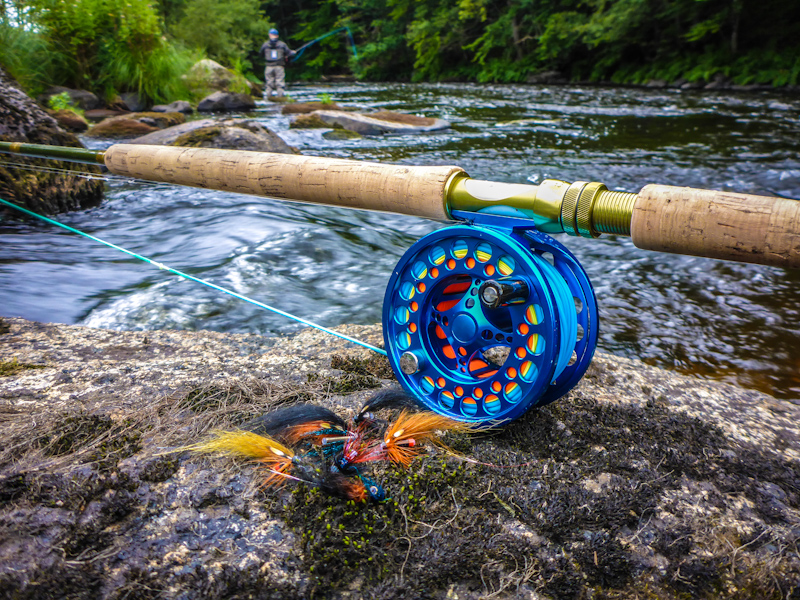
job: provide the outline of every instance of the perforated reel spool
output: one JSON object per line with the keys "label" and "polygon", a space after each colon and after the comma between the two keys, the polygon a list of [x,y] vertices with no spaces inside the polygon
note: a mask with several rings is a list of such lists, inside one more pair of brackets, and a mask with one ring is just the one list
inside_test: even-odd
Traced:
{"label": "perforated reel spool", "polygon": [[[496,423],[516,419],[533,406],[549,403],[565,394],[581,379],[592,358],[597,339],[597,310],[594,294],[585,272],[567,249],[551,238],[534,230],[507,231],[475,226],[454,226],[431,233],[414,244],[400,260],[389,282],[384,300],[383,321],[385,345],[392,367],[403,386],[420,400],[428,409],[458,420]],[[489,281],[508,283],[522,291],[493,308],[481,300],[481,286]]]}

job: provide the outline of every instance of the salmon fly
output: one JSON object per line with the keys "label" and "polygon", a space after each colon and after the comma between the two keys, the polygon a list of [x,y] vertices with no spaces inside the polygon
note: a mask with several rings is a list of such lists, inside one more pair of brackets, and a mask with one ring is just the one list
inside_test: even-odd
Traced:
{"label": "salmon fly", "polygon": [[[421,411],[412,397],[400,390],[389,389],[370,397],[352,420],[347,421],[325,407],[312,404],[303,404],[280,408],[250,421],[236,431],[213,431],[209,439],[180,449],[197,454],[211,454],[250,460],[265,470],[263,485],[267,488],[279,488],[291,482],[302,482],[318,488],[326,494],[359,502],[369,501],[380,502],[386,498],[386,492],[380,484],[370,477],[368,470],[374,463],[387,462],[406,469],[429,445],[449,450],[439,437],[440,432],[468,432],[476,430],[476,426],[427,411]],[[377,418],[377,411],[388,410],[401,411],[391,421]]]}

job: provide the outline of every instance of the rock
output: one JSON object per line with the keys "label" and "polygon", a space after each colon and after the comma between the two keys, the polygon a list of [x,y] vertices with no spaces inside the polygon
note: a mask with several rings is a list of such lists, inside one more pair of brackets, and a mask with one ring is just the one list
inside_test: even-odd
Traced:
{"label": "rock", "polygon": [[[0,197],[40,214],[52,214],[94,206],[101,202],[103,191],[103,181],[61,172],[40,170],[41,167],[76,170],[75,163],[14,156],[11,162],[27,165],[35,169],[23,171],[10,166],[0,165]],[[62,129],[53,117],[49,115],[37,104],[20,90],[16,83],[0,67],[0,140],[75,147],[84,147],[75,135]],[[79,169],[84,172],[100,174],[99,166],[81,165]],[[15,220],[22,216],[11,209],[4,209],[4,214]]]}
{"label": "rock", "polygon": [[339,125],[344,128],[365,135],[396,134],[407,134],[428,132],[442,130],[450,127],[450,123],[444,120],[436,118],[429,118],[386,111],[364,114],[340,111],[319,110],[309,114],[316,116],[330,126]]}
{"label": "rock", "polygon": [[196,63],[183,78],[187,86],[194,97],[207,95],[214,91],[222,91],[236,93],[242,93],[246,92],[256,95],[261,95],[261,87],[251,82],[244,77],[228,69],[222,65],[210,59],[203,59]]}
{"label": "rock", "polygon": [[60,86],[53,86],[47,90],[44,94],[40,95],[37,99],[43,106],[49,106],[49,101],[50,97],[66,92],[69,96],[72,104],[77,107],[85,111],[100,108],[102,103],[96,95],[91,92],[84,90],[76,90]]}
{"label": "rock", "polygon": [[300,114],[300,115],[292,119],[289,126],[292,129],[302,129],[325,128],[327,129],[331,127],[328,123],[324,121],[316,114]]}
{"label": "rock", "polygon": [[147,103],[144,99],[140,97],[138,93],[132,92],[127,92],[120,94],[121,101],[125,109],[135,112],[144,111],[147,107]]}
{"label": "rock", "polygon": [[687,82],[681,85],[679,89],[686,90],[692,90],[703,89],[706,84],[702,81],[695,81],[693,82]]}
{"label": "rock", "polygon": [[270,152],[299,154],[298,150],[290,146],[279,136],[270,130],[254,122],[248,122],[241,126],[221,127],[217,125],[193,130],[178,137],[172,145],[187,147],[200,147]]}
{"label": "rock", "polygon": [[545,72],[536,73],[529,76],[526,81],[531,84],[563,84],[568,82],[567,78],[561,73],[557,71],[543,71]]}
{"label": "rock", "polygon": [[152,145],[171,145],[251,150],[281,153],[300,153],[297,149],[289,145],[274,132],[254,121],[243,119],[201,119],[154,132],[132,140],[130,143]]}
{"label": "rock", "polygon": [[648,88],[659,89],[663,89],[668,87],[668,83],[664,80],[660,79],[652,79],[644,86]]}
{"label": "rock", "polygon": [[56,111],[52,110],[47,110],[47,113],[54,117],[60,126],[65,129],[72,132],[82,132],[87,130],[89,125],[86,119],[79,114],[72,110],[66,109]]}
{"label": "rock", "polygon": [[256,107],[255,101],[250,95],[238,93],[220,92],[216,92],[201,100],[196,109],[201,112],[226,111],[242,111],[251,109]]}
{"label": "rock", "polygon": [[282,114],[306,114],[318,110],[343,110],[340,106],[334,103],[312,102],[307,102],[305,103],[292,103],[284,105],[281,109]]}
{"label": "rock", "polygon": [[[599,351],[582,382],[564,398],[488,435],[447,437],[461,456],[510,468],[478,465],[434,448],[403,470],[378,467],[372,474],[387,487],[391,500],[377,505],[351,505],[294,481],[277,491],[260,487],[266,473],[247,463],[170,451],[203,439],[209,429],[235,426],[276,407],[311,401],[350,418],[375,389],[395,385],[386,359],[313,329],[285,338],[197,331],[114,331],[3,318],[6,332],[0,335],[0,364],[15,360],[28,367],[0,379],[0,525],[0,587],[10,597],[123,598],[133,590],[169,590],[169,597],[191,600],[203,598],[484,598],[506,586],[505,598],[792,598],[800,583],[800,558],[795,550],[800,524],[800,408],[755,392],[665,371]],[[380,327],[347,325],[336,330],[375,345],[383,339]]]}
{"label": "rock", "polygon": [[727,77],[720,73],[717,73],[712,80],[712,81],[705,85],[703,89],[709,90],[722,89],[727,89],[731,86],[731,81]]}
{"label": "rock", "polygon": [[85,112],[84,115],[88,120],[98,122],[111,117],[130,114],[130,111],[125,110],[105,109],[93,109]]}
{"label": "rock", "polygon": [[145,112],[141,113],[134,113],[108,118],[93,126],[86,135],[93,137],[110,138],[117,138],[136,137],[185,122],[185,116],[181,113],[174,112],[170,113]]}
{"label": "rock", "polygon": [[145,123],[135,119],[130,119],[125,115],[106,119],[90,128],[86,135],[90,137],[101,138],[130,138],[140,136],[150,132],[160,129],[153,125]]}
{"label": "rock", "polygon": [[188,101],[179,100],[167,105],[156,105],[151,108],[152,112],[178,112],[186,114],[192,114],[194,110]]}
{"label": "rock", "polygon": [[152,145],[171,145],[182,135],[197,129],[216,126],[220,121],[211,118],[191,121],[178,125],[144,135],[131,141],[130,143]]}
{"label": "rock", "polygon": [[352,139],[358,139],[362,137],[361,134],[351,131],[340,128],[334,128],[333,130],[324,132],[322,135],[322,137],[328,140],[337,141],[344,141]]}
{"label": "rock", "polygon": [[771,101],[767,103],[767,107],[772,110],[776,110],[785,111],[792,110],[793,106],[786,103],[775,101]]}

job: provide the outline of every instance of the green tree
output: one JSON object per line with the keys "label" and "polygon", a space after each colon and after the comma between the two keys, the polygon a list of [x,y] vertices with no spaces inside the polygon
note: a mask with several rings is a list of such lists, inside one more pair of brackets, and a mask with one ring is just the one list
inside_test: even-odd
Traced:
{"label": "green tree", "polygon": [[[244,68],[251,68],[256,60],[260,47],[267,38],[271,24],[264,14],[259,0],[186,0],[178,14],[172,14],[170,18],[175,19],[175,25],[170,28],[170,33],[182,43],[191,48],[198,49],[211,58],[229,67],[239,64]],[[177,9],[177,4],[171,4],[173,9]]]}

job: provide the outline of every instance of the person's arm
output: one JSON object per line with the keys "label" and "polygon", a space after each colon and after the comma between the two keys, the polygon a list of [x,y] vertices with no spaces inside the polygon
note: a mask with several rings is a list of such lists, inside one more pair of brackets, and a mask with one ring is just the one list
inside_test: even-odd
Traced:
{"label": "person's arm", "polygon": [[268,44],[268,42],[264,42],[261,47],[259,51],[259,58],[266,59],[265,49],[267,48]]}
{"label": "person's arm", "polygon": [[282,42],[286,53],[287,53],[288,57],[292,57],[297,53],[293,50],[291,50],[285,42]]}

